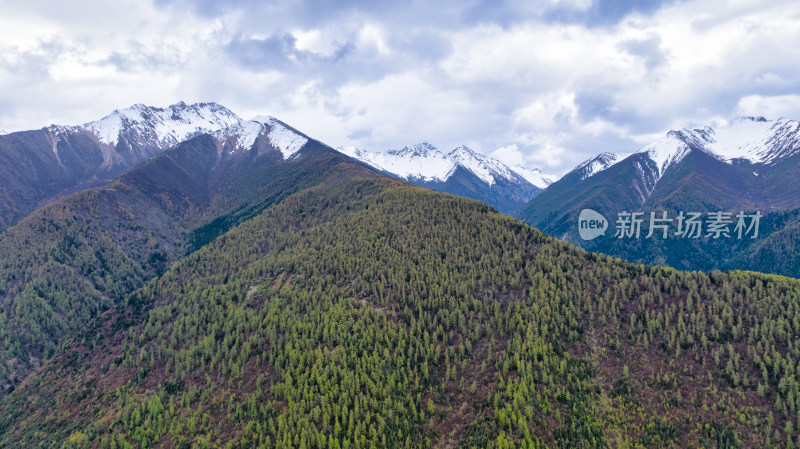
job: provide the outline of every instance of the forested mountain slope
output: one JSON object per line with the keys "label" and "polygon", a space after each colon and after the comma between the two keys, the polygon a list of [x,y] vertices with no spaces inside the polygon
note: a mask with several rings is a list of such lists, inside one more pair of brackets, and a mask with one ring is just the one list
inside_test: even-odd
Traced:
{"label": "forested mountain slope", "polygon": [[800,297],[799,281],[751,273],[693,273],[631,264],[585,252],[551,238],[476,201],[436,193],[389,179],[354,179],[345,171],[335,178],[292,195],[179,262],[93,322],[75,342],[0,402],[0,447],[222,447],[241,448],[498,447],[788,447],[798,441]]}
{"label": "forested mountain slope", "polygon": [[260,213],[263,209],[293,193],[336,176],[345,165],[350,176],[379,176],[375,172],[320,143],[303,137],[304,145],[288,158],[267,139],[267,133],[276,128],[251,122],[264,131],[245,148],[234,146],[242,133],[237,129],[213,136],[206,134],[191,139],[122,176],[108,186],[79,192],[51,203],[0,234],[0,398],[20,382],[90,320],[160,273],[174,261],[190,253],[242,221]]}

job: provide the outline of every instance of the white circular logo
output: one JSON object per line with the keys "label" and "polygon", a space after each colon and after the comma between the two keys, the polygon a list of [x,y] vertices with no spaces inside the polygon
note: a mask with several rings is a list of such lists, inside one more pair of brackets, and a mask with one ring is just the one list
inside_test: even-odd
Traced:
{"label": "white circular logo", "polygon": [[603,215],[591,209],[585,209],[580,212],[578,220],[578,228],[581,239],[586,240],[591,240],[601,235],[605,235],[605,232],[608,228],[608,222]]}

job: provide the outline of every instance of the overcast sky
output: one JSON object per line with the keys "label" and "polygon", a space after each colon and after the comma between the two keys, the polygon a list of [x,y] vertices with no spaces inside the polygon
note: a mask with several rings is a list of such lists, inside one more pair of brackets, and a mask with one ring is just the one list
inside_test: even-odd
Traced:
{"label": "overcast sky", "polygon": [[245,118],[269,113],[333,147],[351,145],[370,150],[383,150],[426,141],[446,151],[462,144],[502,160],[558,173],[601,151],[633,151],[673,128],[721,125],[740,114],[800,119],[800,1],[683,1],[589,0],[388,2],[372,0],[306,1],[221,0],[89,1],[75,2],[30,0],[23,2],[0,0],[0,131],[40,128],[50,123],[81,124],[138,102],[161,107],[177,102],[216,101]]}

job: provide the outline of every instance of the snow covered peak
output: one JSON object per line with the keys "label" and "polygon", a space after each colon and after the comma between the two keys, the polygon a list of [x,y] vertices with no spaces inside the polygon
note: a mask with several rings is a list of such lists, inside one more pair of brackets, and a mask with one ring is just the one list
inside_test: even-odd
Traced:
{"label": "snow covered peak", "polygon": [[354,146],[345,146],[337,148],[337,151],[349,156],[358,160],[363,161],[369,157],[371,153],[365,150],[360,149]]}
{"label": "snow covered peak", "polygon": [[259,115],[258,119],[267,126],[269,130],[267,135],[271,145],[280,151],[283,155],[284,159],[288,159],[298,151],[308,142],[308,138],[274,117],[270,116],[264,117]]}
{"label": "snow covered peak", "polygon": [[542,189],[542,184],[549,185],[542,177],[552,179],[547,175],[542,175],[538,170],[525,174],[526,169],[520,167],[520,171],[510,168],[501,162],[477,152],[465,146],[460,146],[447,153],[442,152],[430,144],[424,142],[413,146],[384,152],[371,152],[352,147],[339,148],[340,151],[378,169],[411,181],[434,182],[442,182],[447,181],[459,167],[468,170],[490,186],[503,179],[518,182],[527,181]]}
{"label": "snow covered peak", "polygon": [[651,191],[669,168],[678,164],[694,151],[703,152],[723,162],[732,164],[744,162],[756,165],[760,164],[769,165],[777,164],[785,158],[800,153],[800,122],[785,119],[769,120],[763,117],[741,117],[730,121],[727,125],[716,128],[708,126],[702,128],[673,130],[634,153],[602,153],[578,165],[573,171],[578,173],[582,181],[628,158],[631,154],[644,155],[654,163],[656,170],[643,166],[638,158],[634,161],[637,171]]}
{"label": "snow covered peak", "polygon": [[[181,101],[164,108],[151,107],[141,104],[135,104],[125,109],[115,111],[99,120],[84,124],[82,128],[97,137],[100,142],[114,146],[123,138],[138,144],[162,150],[199,134],[210,133],[219,140],[232,144],[234,149],[249,150],[261,133],[266,131],[270,144],[281,152],[285,158],[289,158],[307,142],[307,138],[272,116],[258,116],[253,120],[245,121],[226,108],[216,103],[204,103],[188,104]],[[70,127],[58,127],[54,125],[51,129],[62,133]]]}
{"label": "snow covered peak", "polygon": [[509,168],[533,185],[541,189],[544,189],[557,180],[558,176],[543,173],[540,169],[528,169],[520,165],[516,165]]}
{"label": "snow covered peak", "polygon": [[237,151],[249,151],[260,136],[265,135],[271,146],[280,151],[284,159],[288,159],[307,143],[308,138],[272,116],[258,116],[251,120],[238,122],[226,128],[217,131],[212,134],[218,141],[229,143],[229,153]]}
{"label": "snow covered peak", "polygon": [[409,147],[404,147],[400,149],[388,150],[387,153],[395,156],[409,158],[418,158],[435,157],[441,154],[437,148],[427,142],[423,142]]}
{"label": "snow covered peak", "polygon": [[771,164],[782,158],[800,151],[800,123],[788,119],[768,120],[761,117],[755,118],[748,117],[731,122],[728,126],[719,128],[712,134],[709,149],[714,153],[729,162],[735,159],[745,159],[755,164]]}
{"label": "snow covered peak", "polygon": [[728,125],[715,129],[708,126],[701,129],[687,129],[669,131],[664,137],[642,148],[639,152],[646,152],[657,165],[660,177],[669,166],[681,161],[692,149],[703,151],[723,161],[730,163],[736,160],[746,160],[754,164],[773,164],[783,158],[800,152],[800,123],[788,119],[770,120],[763,117],[741,117],[731,121]]}
{"label": "snow covered peak", "polygon": [[464,145],[460,145],[448,153],[448,156],[459,157],[486,157],[476,152],[468,147]]}
{"label": "snow covered peak", "polygon": [[223,145],[226,143],[229,144],[229,153],[233,153],[236,151],[247,151],[251,149],[255,143],[256,139],[265,131],[266,127],[261,123],[254,121],[240,121],[228,127],[215,131],[211,133],[214,138]]}
{"label": "snow covered peak", "polygon": [[99,120],[84,124],[83,128],[95,135],[103,144],[116,145],[121,137],[158,148],[164,149],[198,134],[215,131],[238,123],[242,120],[229,110],[215,103],[199,103],[188,105],[182,101],[164,108],[149,107],[142,104],[137,104],[122,110],[116,110]]}
{"label": "snow covered peak", "polygon": [[731,120],[730,125],[732,125],[743,122],[770,122],[765,117],[761,116],[756,117],[752,116],[742,116]]}
{"label": "snow covered peak", "polygon": [[[637,153],[646,153],[651,160],[655,162],[658,172],[656,176],[659,178],[666,170],[671,165],[680,162],[690,151],[690,142],[697,148],[702,148],[703,144],[696,135],[684,130],[682,131],[670,131],[663,137],[637,151]],[[706,129],[702,135],[706,136],[708,131]]]}
{"label": "snow covered peak", "polygon": [[466,168],[491,186],[497,178],[513,179],[517,174],[507,166],[499,161],[476,152],[465,146],[460,146],[455,149],[446,155],[455,164]]}
{"label": "snow covered peak", "polygon": [[444,181],[451,175],[455,168],[454,164],[441,152],[430,144],[422,143],[413,146],[390,150],[383,152],[372,152],[351,147],[338,149],[344,153],[378,169],[408,180],[433,181]]}
{"label": "snow covered peak", "polygon": [[249,120],[265,124],[267,124],[277,120],[278,119],[270,115],[258,115],[254,117]]}
{"label": "snow covered peak", "polygon": [[579,164],[573,171],[577,171],[580,172],[580,180],[586,179],[602,171],[603,171],[625,159],[633,153],[620,153],[604,152]]}

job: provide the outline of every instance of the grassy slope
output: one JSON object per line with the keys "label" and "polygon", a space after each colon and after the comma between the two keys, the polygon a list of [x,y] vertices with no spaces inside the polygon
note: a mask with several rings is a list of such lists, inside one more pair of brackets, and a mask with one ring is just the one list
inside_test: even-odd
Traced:
{"label": "grassy slope", "polygon": [[800,392],[795,378],[800,349],[795,343],[800,327],[800,282],[750,273],[692,273],[633,265],[577,250],[475,202],[385,180],[351,181],[344,171],[328,183],[297,193],[179,262],[167,272],[92,323],[83,337],[0,403],[0,447],[304,447],[778,447],[795,440]]}

